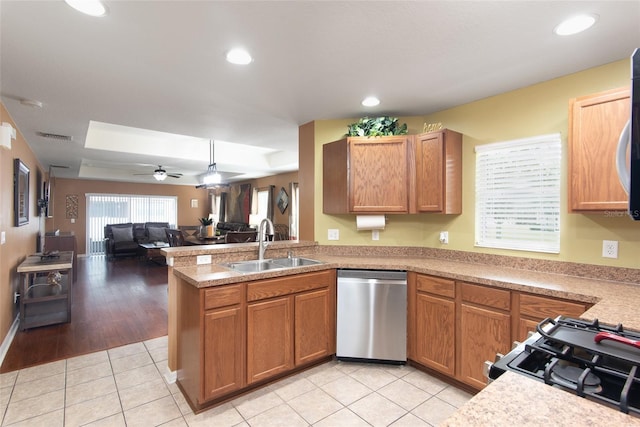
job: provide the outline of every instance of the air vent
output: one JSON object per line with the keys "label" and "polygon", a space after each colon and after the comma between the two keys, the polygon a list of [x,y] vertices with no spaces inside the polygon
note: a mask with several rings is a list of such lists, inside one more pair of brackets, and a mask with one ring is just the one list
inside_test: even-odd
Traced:
{"label": "air vent", "polygon": [[61,141],[65,141],[69,142],[73,141],[73,137],[71,136],[55,134],[51,133],[41,132],[37,131],[36,134],[41,137]]}

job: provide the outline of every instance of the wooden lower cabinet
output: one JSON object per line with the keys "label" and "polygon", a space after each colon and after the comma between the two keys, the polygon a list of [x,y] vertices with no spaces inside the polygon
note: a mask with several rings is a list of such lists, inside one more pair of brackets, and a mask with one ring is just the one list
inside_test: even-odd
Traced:
{"label": "wooden lower cabinet", "polygon": [[335,335],[333,331],[335,312],[331,289],[329,288],[301,294],[295,296],[294,344],[295,354],[294,361],[296,366],[303,365],[335,353],[334,345],[335,341]]}
{"label": "wooden lower cabinet", "polygon": [[[455,375],[455,346],[456,328],[455,315],[456,311],[453,297],[455,293],[455,281],[417,274],[415,301],[408,304],[411,310],[415,310],[415,337],[409,334],[410,348],[413,347],[413,353],[410,352],[410,357],[421,364],[451,376]],[[413,313],[408,317],[410,325]]]}
{"label": "wooden lower cabinet", "polygon": [[509,314],[504,313],[485,308],[462,304],[460,319],[460,379],[464,382],[478,388],[486,387],[487,379],[483,373],[483,365],[486,360],[494,360],[496,353],[506,353],[511,347],[511,318]]}
{"label": "wooden lower cabinet", "polygon": [[535,331],[537,325],[546,318],[555,318],[560,315],[577,318],[589,308],[591,304],[546,297],[524,293],[517,293],[518,321],[518,328],[514,340],[521,341],[525,340],[530,331]]}
{"label": "wooden lower cabinet", "polygon": [[244,291],[244,284],[222,286],[209,289],[199,289],[182,279],[177,279],[176,292],[178,311],[178,326],[177,381],[193,407],[197,408],[209,401],[239,390],[245,386],[245,351],[246,333]]}
{"label": "wooden lower cabinet", "polygon": [[178,311],[177,354],[177,382],[195,411],[285,375],[299,367],[312,364],[335,354],[335,298],[336,276],[335,269],[243,283],[198,289],[183,279],[176,279],[176,295]]}
{"label": "wooden lower cabinet", "polygon": [[248,344],[247,349],[247,383],[255,383],[282,374],[295,368],[329,356],[335,352],[335,270],[327,271],[260,281],[248,284],[247,331]]}
{"label": "wooden lower cabinet", "polygon": [[207,311],[204,316],[203,359],[204,376],[203,383],[203,399],[208,400],[241,389],[244,385],[244,323],[243,319],[244,315],[242,308],[240,306]]}
{"label": "wooden lower cabinet", "polygon": [[249,304],[247,308],[247,378],[249,384],[269,378],[287,371],[293,368],[292,317],[293,304],[291,298],[287,296],[282,298]]}

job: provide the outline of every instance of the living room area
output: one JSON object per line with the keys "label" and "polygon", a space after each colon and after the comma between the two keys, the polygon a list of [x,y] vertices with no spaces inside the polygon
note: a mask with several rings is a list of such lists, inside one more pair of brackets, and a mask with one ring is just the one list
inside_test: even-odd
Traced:
{"label": "living room area", "polygon": [[[156,257],[141,249],[142,242],[159,242],[167,229],[183,229],[185,235],[199,233],[201,218],[208,218],[216,209],[216,198],[220,204],[220,193],[188,186],[167,184],[163,185],[55,178],[52,182],[50,210],[43,227],[48,239],[71,238],[76,251],[72,292],[71,322],[38,327],[16,332],[0,366],[0,373],[164,336],[167,332],[167,268],[163,257]],[[139,223],[140,217],[126,218],[105,214],[98,226],[90,219],[95,210],[90,207],[89,199],[98,195],[119,199],[129,197],[137,199],[162,200],[173,200],[175,207],[173,215],[161,217],[166,221],[157,221],[159,215],[167,215],[168,205],[162,205],[153,213],[147,213],[149,221]],[[104,224],[123,224],[131,223],[127,232],[133,234],[137,223],[138,234],[127,252],[109,253]],[[297,180],[297,173],[287,173],[253,180],[243,184],[253,189],[285,189]],[[241,223],[219,221],[222,232],[233,231],[242,225],[249,227],[249,210],[242,213],[247,220]],[[291,208],[282,213],[276,206],[272,213],[274,223],[288,224]],[[225,214],[234,214],[235,204],[228,203]],[[236,190],[231,186],[224,191],[232,195]],[[45,251],[56,250],[51,244],[46,244]],[[77,203],[71,208],[67,202],[71,199]],[[18,302],[15,306],[14,316],[18,317]],[[34,238],[32,253],[38,249]],[[124,205],[116,203],[122,211]]]}

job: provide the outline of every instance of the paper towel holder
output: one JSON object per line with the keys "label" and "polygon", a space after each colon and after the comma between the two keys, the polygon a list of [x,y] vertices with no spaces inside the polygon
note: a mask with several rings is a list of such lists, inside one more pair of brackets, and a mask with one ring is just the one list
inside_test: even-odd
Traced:
{"label": "paper towel holder", "polygon": [[386,225],[386,215],[356,215],[356,231],[384,230]]}

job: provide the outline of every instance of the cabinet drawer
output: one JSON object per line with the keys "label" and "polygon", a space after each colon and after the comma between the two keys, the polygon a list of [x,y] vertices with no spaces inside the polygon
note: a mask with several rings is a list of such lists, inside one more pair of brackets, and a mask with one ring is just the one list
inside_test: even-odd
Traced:
{"label": "cabinet drawer", "polygon": [[487,287],[465,283],[461,283],[460,285],[462,300],[464,301],[499,309],[504,310],[510,310],[510,291],[501,289]]}
{"label": "cabinet drawer", "polygon": [[426,292],[433,294],[450,298],[455,298],[455,281],[424,275],[417,275],[417,291]]}
{"label": "cabinet drawer", "polygon": [[293,294],[310,290],[324,288],[336,283],[335,274],[335,270],[328,270],[319,272],[300,274],[278,278],[257,281],[247,284],[247,301],[250,302],[280,296]]}
{"label": "cabinet drawer", "polygon": [[242,285],[233,285],[204,290],[204,308],[205,310],[227,306],[241,303],[242,297]]}
{"label": "cabinet drawer", "polygon": [[543,297],[526,294],[520,294],[520,314],[542,319],[549,317],[553,318],[559,315],[564,315],[570,317],[579,317],[587,308],[585,304],[565,301],[547,297]]}

